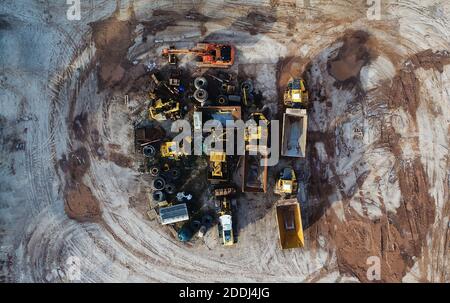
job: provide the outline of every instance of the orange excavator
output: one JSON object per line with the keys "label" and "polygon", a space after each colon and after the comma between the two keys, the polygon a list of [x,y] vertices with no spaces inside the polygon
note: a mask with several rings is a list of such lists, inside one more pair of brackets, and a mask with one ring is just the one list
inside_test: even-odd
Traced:
{"label": "orange excavator", "polygon": [[195,54],[197,58],[197,66],[201,67],[224,68],[228,68],[232,66],[234,62],[235,52],[235,48],[231,45],[224,44],[204,43],[198,43],[194,48],[190,49],[177,49],[173,47],[163,49],[162,54],[164,57],[168,57],[170,64],[177,64],[177,59],[176,55],[181,54]]}

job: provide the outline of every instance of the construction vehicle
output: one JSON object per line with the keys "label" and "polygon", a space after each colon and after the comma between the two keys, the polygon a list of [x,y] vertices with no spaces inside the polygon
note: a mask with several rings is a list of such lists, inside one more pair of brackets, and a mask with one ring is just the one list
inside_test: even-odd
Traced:
{"label": "construction vehicle", "polygon": [[151,103],[149,107],[149,114],[150,118],[159,121],[163,121],[168,119],[173,120],[181,119],[181,110],[180,103],[175,101],[172,98],[165,102],[161,98]]}
{"label": "construction vehicle", "polygon": [[284,103],[287,107],[298,108],[302,108],[306,109],[307,107],[309,96],[308,98],[308,93],[304,79],[291,79],[288,83],[287,87],[284,94]]}
{"label": "construction vehicle", "polygon": [[285,113],[283,115],[283,124],[282,135],[281,154],[282,156],[293,157],[299,157],[297,158],[305,157],[306,151],[307,122],[307,116],[306,109],[301,109],[287,108]]}
{"label": "construction vehicle", "polygon": [[221,151],[210,151],[209,160],[208,176],[208,180],[212,183],[216,183],[223,182],[228,180],[228,168],[226,158],[226,153]]}
{"label": "construction vehicle", "polygon": [[242,192],[267,192],[267,187],[268,169],[267,165],[268,161],[267,157],[268,153],[268,128],[269,122],[263,113],[255,112],[250,115],[250,119],[253,119],[256,124],[249,125],[244,129],[245,154],[243,158],[242,169]]}
{"label": "construction vehicle", "polygon": [[177,69],[175,69],[171,71],[169,78],[169,85],[172,86],[179,87],[181,83],[181,70]]}
{"label": "construction vehicle", "polygon": [[177,142],[173,141],[168,141],[163,143],[162,142],[160,149],[161,157],[175,160],[179,160],[180,158],[181,157],[187,155],[187,153],[183,147],[183,146],[177,147]]}
{"label": "construction vehicle", "polygon": [[268,168],[268,158],[264,156],[258,155],[249,155],[247,151],[243,157],[241,175],[242,173],[242,192],[267,192]]}
{"label": "construction vehicle", "polygon": [[302,222],[301,215],[300,205],[296,199],[290,199],[288,200],[282,200],[277,203],[276,210],[276,214],[279,232],[280,245],[282,249],[300,248],[304,246],[304,239]]}
{"label": "construction vehicle", "polygon": [[177,60],[176,55],[181,54],[194,54],[197,58],[197,67],[228,68],[234,64],[235,50],[233,46],[226,44],[204,43],[198,43],[194,48],[188,49],[177,49],[172,46],[168,48],[163,49],[162,54],[163,56],[168,58],[170,64],[176,64]]}
{"label": "construction vehicle", "polygon": [[227,196],[220,196],[220,210],[218,214],[219,216],[219,222],[218,226],[219,238],[221,238],[222,244],[225,246],[230,246],[234,244],[233,220],[232,219],[232,210],[231,199]]}
{"label": "construction vehicle", "polygon": [[278,194],[286,196],[296,194],[298,189],[298,185],[296,176],[295,172],[292,168],[288,167],[286,167],[281,171],[275,187],[275,193]]}
{"label": "construction vehicle", "polygon": [[256,123],[246,127],[244,133],[244,139],[246,143],[245,149],[248,151],[259,152],[264,155],[267,155],[268,151],[268,132],[269,120],[265,117],[263,113],[255,112],[250,115],[250,120],[252,120]]}

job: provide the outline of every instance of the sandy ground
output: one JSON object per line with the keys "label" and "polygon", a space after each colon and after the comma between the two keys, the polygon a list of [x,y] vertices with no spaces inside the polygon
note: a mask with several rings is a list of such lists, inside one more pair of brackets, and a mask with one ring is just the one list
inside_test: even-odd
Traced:
{"label": "sandy ground", "polygon": [[[35,282],[68,282],[66,259],[71,256],[79,257],[81,265],[81,281],[111,282],[115,281],[210,282],[214,281],[331,282],[366,281],[367,258],[374,255],[381,259],[381,281],[450,281],[449,248],[449,132],[450,68],[448,64],[450,7],[447,1],[382,1],[380,20],[368,20],[365,1],[249,1],[239,7],[234,1],[81,1],[81,21],[68,21],[66,17],[67,4],[6,0],[0,8],[0,84],[2,101],[0,105],[0,281]],[[158,52],[169,43],[184,46],[202,39],[231,42],[238,47],[238,61],[234,70],[251,75],[273,117],[279,116],[278,95],[291,76],[303,74],[310,86],[311,102],[309,110],[308,158],[293,164],[304,173],[305,184],[299,193],[305,224],[306,248],[284,251],[279,249],[274,209],[275,195],[245,194],[239,200],[239,243],[230,249],[219,246],[215,230],[208,232],[204,240],[185,245],[176,240],[170,230],[147,217],[149,180],[138,173],[133,158],[133,116],[129,110],[143,100],[139,92],[145,67],[163,64]],[[125,94],[129,96],[130,103],[125,105]]]}

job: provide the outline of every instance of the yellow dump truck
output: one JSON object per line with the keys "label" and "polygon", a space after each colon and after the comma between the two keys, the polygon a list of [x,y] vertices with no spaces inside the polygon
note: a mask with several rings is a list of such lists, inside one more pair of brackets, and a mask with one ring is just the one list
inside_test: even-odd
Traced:
{"label": "yellow dump truck", "polygon": [[279,233],[280,244],[282,249],[300,248],[304,246],[304,239],[302,223],[301,216],[300,205],[295,197],[294,199],[280,200],[277,204],[276,209],[276,213],[278,225]]}

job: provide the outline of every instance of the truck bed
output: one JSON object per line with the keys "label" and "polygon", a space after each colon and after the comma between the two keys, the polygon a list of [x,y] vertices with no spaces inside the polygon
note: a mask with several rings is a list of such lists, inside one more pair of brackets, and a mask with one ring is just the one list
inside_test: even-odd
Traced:
{"label": "truck bed", "polygon": [[283,116],[282,146],[281,151],[281,156],[294,157],[305,157],[306,151],[307,120],[307,115],[306,110],[302,109],[292,109],[288,108]]}
{"label": "truck bed", "polygon": [[276,210],[277,220],[279,232],[279,236],[281,248],[283,249],[300,248],[304,246],[304,239],[302,223],[301,216],[300,206],[297,199],[290,199],[286,200],[282,200],[277,203]]}

